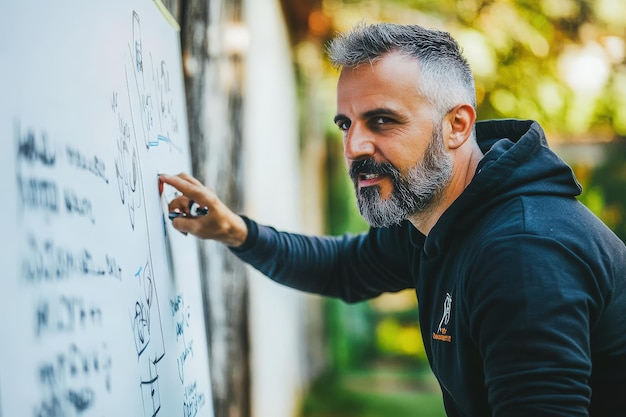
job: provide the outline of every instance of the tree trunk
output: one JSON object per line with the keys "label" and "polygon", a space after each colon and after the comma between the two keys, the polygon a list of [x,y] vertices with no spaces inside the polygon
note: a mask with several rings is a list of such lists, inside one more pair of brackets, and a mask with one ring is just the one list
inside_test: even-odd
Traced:
{"label": "tree trunk", "polygon": [[[227,29],[241,20],[241,5],[239,0],[170,0],[163,2],[180,24],[193,175],[205,184],[213,188],[221,199],[236,212],[242,208],[242,177],[241,172],[242,110],[242,58],[236,52],[225,50],[223,38]],[[248,316],[247,311],[247,280],[245,267],[223,246],[212,242],[199,242],[203,276],[203,292],[210,361],[214,411],[216,417],[250,417]]]}

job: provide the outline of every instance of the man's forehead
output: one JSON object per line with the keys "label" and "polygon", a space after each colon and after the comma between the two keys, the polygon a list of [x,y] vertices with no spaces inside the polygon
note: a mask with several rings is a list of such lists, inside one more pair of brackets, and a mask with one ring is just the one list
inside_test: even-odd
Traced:
{"label": "man's forehead", "polygon": [[417,104],[423,104],[418,84],[418,78],[416,74],[403,76],[403,71],[387,73],[383,72],[373,73],[369,69],[364,73],[350,75],[347,72],[344,78],[339,80],[337,87],[337,107],[338,113],[352,112],[354,114],[361,114],[384,109],[389,113],[402,113]]}
{"label": "man's forehead", "polygon": [[390,56],[371,64],[363,64],[357,67],[346,68],[341,71],[337,84],[337,94],[343,94],[374,93],[378,91],[384,94],[385,91],[396,90],[394,94],[404,90],[411,93],[418,93],[418,85],[420,81],[420,76],[419,67],[415,60],[410,59],[403,56]]}
{"label": "man's forehead", "polygon": [[348,74],[352,72],[358,71],[366,69],[374,70],[378,67],[384,67],[386,64],[395,65],[402,63],[410,66],[419,71],[419,63],[417,58],[396,50],[394,50],[351,66],[345,66],[340,69],[340,75],[345,73]]}

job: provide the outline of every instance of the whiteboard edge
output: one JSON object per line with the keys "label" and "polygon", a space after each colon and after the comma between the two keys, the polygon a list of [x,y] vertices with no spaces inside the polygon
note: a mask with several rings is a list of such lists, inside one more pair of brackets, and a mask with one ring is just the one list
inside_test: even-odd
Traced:
{"label": "whiteboard edge", "polygon": [[175,30],[180,31],[180,26],[177,20],[176,19],[162,2],[161,0],[153,0],[153,1],[166,20]]}

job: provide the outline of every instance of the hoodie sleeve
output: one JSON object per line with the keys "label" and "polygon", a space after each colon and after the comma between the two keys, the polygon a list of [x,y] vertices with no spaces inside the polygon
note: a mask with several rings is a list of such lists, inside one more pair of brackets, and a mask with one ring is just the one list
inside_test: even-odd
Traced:
{"label": "hoodie sleeve", "polygon": [[250,234],[242,247],[230,249],[235,255],[278,283],[304,291],[343,299],[348,302],[357,302],[374,297],[384,292],[394,292],[413,287],[409,265],[409,242],[406,225],[384,229],[372,229],[367,233],[334,237],[319,237],[278,231],[271,227],[259,224],[244,216]]}
{"label": "hoodie sleeve", "polygon": [[467,289],[470,317],[470,331],[483,359],[485,383],[494,417],[531,416],[535,417],[560,416],[587,416],[591,392],[589,384],[591,373],[590,329],[603,303],[602,296],[593,273],[584,260],[557,241],[550,238],[530,235],[516,235],[484,243]]}

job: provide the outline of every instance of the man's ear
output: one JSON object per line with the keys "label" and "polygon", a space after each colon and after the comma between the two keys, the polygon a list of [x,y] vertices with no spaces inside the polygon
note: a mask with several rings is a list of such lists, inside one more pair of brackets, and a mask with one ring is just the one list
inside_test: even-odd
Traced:
{"label": "man's ear", "polygon": [[470,136],[472,132],[476,118],[476,113],[474,108],[469,104],[459,104],[447,114],[446,119],[450,124],[450,131],[447,138],[449,148],[454,149],[458,148],[465,143]]}

